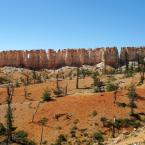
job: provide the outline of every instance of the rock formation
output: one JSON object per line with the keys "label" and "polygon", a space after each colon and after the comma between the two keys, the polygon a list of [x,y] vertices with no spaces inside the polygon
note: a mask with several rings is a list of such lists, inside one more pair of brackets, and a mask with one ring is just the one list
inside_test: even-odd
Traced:
{"label": "rock formation", "polygon": [[141,47],[135,48],[137,47],[125,47],[121,48],[121,52],[119,56],[117,47],[113,47],[111,48],[107,47],[107,48],[83,49],[85,48],[79,49],[66,49],[55,51],[51,49],[47,50],[49,51],[43,50],[36,50],[24,51],[18,50],[4,51],[0,52],[0,67],[8,66],[17,67],[22,67],[32,69],[43,69],[41,68],[54,69],[59,68],[63,66],[75,66],[90,65],[94,65],[99,63],[105,60],[105,64],[109,65],[113,67],[117,67],[120,61],[123,64],[125,61],[125,54],[127,51],[129,61],[136,61],[139,55],[145,56],[145,47]]}
{"label": "rock formation", "polygon": [[124,64],[125,60],[125,53],[129,54],[128,55],[128,60],[131,61],[137,61],[138,57],[140,56],[145,57],[145,47],[123,47],[122,49],[121,47],[120,60],[121,64]]}

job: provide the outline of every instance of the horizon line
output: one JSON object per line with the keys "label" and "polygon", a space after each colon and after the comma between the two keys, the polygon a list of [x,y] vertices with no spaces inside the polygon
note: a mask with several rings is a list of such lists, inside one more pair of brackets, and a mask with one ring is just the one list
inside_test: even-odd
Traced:
{"label": "horizon line", "polygon": [[67,50],[71,49],[69,50],[76,49],[87,49],[85,50],[93,49],[108,48],[118,48],[116,49],[121,50],[123,48],[144,48],[145,46],[145,45],[142,45],[138,46],[108,46],[104,47],[106,46],[98,47],[77,47],[79,48],[76,47],[72,48],[74,47],[66,48],[46,48],[48,49],[44,48],[39,48],[25,49],[10,48],[4,50],[3,48],[3,51],[0,47],[0,52],[7,51],[26,51],[41,50],[52,50],[56,51]]}

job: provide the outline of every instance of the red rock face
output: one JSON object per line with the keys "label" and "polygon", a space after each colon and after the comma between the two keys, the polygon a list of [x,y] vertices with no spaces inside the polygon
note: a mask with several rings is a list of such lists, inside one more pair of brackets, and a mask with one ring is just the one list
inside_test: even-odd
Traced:
{"label": "red rock face", "polygon": [[102,49],[98,48],[97,50],[97,48],[93,50],[91,48],[89,51],[89,63],[90,65],[94,65],[100,63],[102,58]]}
{"label": "red rock face", "polygon": [[123,64],[125,61],[125,53],[129,54],[128,55],[128,60],[131,61],[137,61],[138,55],[140,55],[144,57],[145,57],[145,47],[123,47],[122,49],[121,47],[120,60]]}
{"label": "red rock face", "polygon": [[[41,68],[55,69],[64,66],[75,66],[90,65],[94,65],[99,63],[105,60],[106,64],[114,67],[118,65],[118,61],[119,59],[118,55],[118,51],[116,47],[112,47],[114,48],[105,48],[87,49],[83,49],[85,48],[79,49],[67,49],[55,51],[51,49],[47,50],[49,51],[41,50],[19,51],[6,51],[0,52],[0,67],[8,66],[19,67],[23,67],[33,69],[43,69]],[[124,60],[124,53],[126,50],[130,53],[128,54],[134,54],[132,55],[133,56],[129,55],[130,60],[133,60],[135,58],[136,50],[137,49],[127,49],[125,48],[121,50],[121,58],[123,62]]]}
{"label": "red rock face", "polygon": [[88,59],[89,61],[89,54],[88,50],[84,49],[78,49],[79,58],[80,64],[80,65],[89,64]]}
{"label": "red rock face", "polygon": [[126,58],[125,53],[129,54],[128,55],[128,59],[129,61],[133,61],[137,59],[137,53],[138,49],[137,48],[129,47],[125,47],[121,49],[120,59],[122,63],[123,62],[125,61],[125,56]]}
{"label": "red rock face", "polygon": [[56,62],[55,64],[56,56],[56,52],[54,50],[50,49],[50,51],[49,49],[47,53],[48,63],[47,67],[48,69],[52,69],[56,68]]}
{"label": "red rock face", "polygon": [[106,64],[111,66],[116,67],[118,66],[119,60],[118,51],[116,47],[112,47],[114,48],[106,48],[105,52],[104,56],[105,54],[105,60]]}

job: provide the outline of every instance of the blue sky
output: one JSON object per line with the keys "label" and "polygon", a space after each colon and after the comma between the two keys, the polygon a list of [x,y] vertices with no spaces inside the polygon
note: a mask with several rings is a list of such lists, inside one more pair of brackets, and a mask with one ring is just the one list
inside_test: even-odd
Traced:
{"label": "blue sky", "polygon": [[72,48],[91,48],[107,46],[145,46],[145,0],[0,0],[0,50],[17,49],[37,49],[42,48],[47,49],[51,48],[55,49]]}

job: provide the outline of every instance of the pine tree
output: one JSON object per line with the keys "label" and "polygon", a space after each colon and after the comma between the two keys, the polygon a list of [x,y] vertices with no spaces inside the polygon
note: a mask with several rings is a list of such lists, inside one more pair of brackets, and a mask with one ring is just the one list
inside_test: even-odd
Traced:
{"label": "pine tree", "polygon": [[32,77],[34,81],[34,85],[35,83],[37,78],[37,74],[35,70],[33,70],[32,73]]}
{"label": "pine tree", "polygon": [[129,100],[130,114],[131,115],[135,114],[134,113],[134,109],[138,107],[137,106],[136,103],[135,103],[137,99],[137,95],[135,90],[135,86],[133,85],[131,85],[129,89],[128,96]]}
{"label": "pine tree", "polygon": [[143,57],[141,55],[140,58],[140,82],[143,83],[144,81],[144,76],[145,66],[145,62]]}
{"label": "pine tree", "polygon": [[126,71],[128,71],[129,67],[129,65],[128,54],[126,50],[125,55],[125,61],[126,67]]}
{"label": "pine tree", "polygon": [[14,89],[13,85],[9,83],[7,87],[7,100],[6,101],[8,106],[7,110],[6,119],[6,128],[7,132],[6,130],[7,136],[7,140],[6,138],[7,142],[7,145],[11,144],[12,140],[12,132],[14,131],[13,122],[13,117],[11,105],[12,101],[12,98],[14,93]]}

